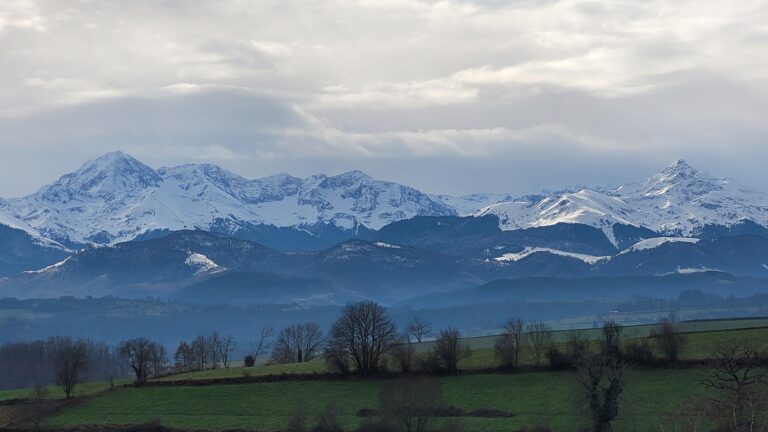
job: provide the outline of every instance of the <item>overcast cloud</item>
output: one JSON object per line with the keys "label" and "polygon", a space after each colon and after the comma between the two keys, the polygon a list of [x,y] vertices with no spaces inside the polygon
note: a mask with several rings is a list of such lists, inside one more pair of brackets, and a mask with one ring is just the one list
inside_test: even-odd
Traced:
{"label": "overcast cloud", "polygon": [[768,124],[768,1],[745,0],[595,1],[513,0],[509,1],[325,0],[312,1],[184,0],[3,0],[0,4],[0,197],[26,194],[93,157],[119,148],[156,167],[191,162],[213,162],[250,178],[286,171],[296,175],[362,169],[377,177],[407,183],[433,193],[516,192],[574,184],[611,185],[643,178],[681,157],[713,174],[732,177],[755,188],[767,190]]}

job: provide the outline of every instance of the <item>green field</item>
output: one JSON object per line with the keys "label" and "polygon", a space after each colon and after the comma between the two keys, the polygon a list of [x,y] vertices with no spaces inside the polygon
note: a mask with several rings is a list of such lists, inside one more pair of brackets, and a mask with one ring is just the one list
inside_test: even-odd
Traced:
{"label": "green field", "polygon": [[[304,404],[311,417],[317,416],[328,403],[335,403],[340,410],[340,419],[346,427],[353,428],[362,420],[355,415],[362,408],[376,408],[380,381],[368,380],[321,381],[199,386],[130,388],[108,394],[82,404],[46,421],[48,428],[84,424],[133,424],[158,420],[165,426],[185,428],[221,430],[231,428],[274,430],[286,425],[291,414],[299,404]],[[496,408],[514,413],[512,418],[465,418],[467,429],[477,431],[508,431],[534,425],[548,425],[559,431],[576,431],[585,423],[579,390],[573,372],[533,372],[514,374],[493,374],[443,378],[443,391],[446,402],[468,411],[479,408]],[[624,404],[625,410],[618,424],[623,426],[619,430],[647,430],[658,427],[663,420],[659,413],[667,412],[686,397],[704,390],[696,385],[707,373],[702,369],[680,370],[639,370],[628,373]]]}
{"label": "green field", "polygon": [[[352,429],[364,421],[355,414],[362,408],[377,409],[380,380],[350,379],[346,380],[284,381],[246,384],[225,383],[212,385],[123,388],[88,399],[46,420],[44,425],[49,428],[91,424],[135,424],[156,421],[170,427],[219,430],[238,428],[274,431],[283,428],[299,405],[305,406],[312,420],[331,402],[338,407],[341,421],[347,429]],[[541,372],[478,374],[441,378],[445,402],[467,412],[480,408],[500,409],[515,415],[507,418],[462,418],[468,431],[507,431],[544,424],[558,431],[577,431],[585,426],[585,405],[574,372]],[[615,422],[616,430],[627,431],[661,430],[668,420],[667,416],[684,398],[705,393],[705,389],[699,384],[709,371],[704,368],[661,370],[637,369],[627,370],[621,417]],[[687,334],[688,344],[682,355],[686,359],[706,359],[721,343],[748,342],[760,349],[768,349],[768,331],[766,319],[714,321],[680,324],[684,330],[697,332]],[[222,369],[173,375],[161,380],[224,379],[272,375],[327,372],[324,363],[319,359],[307,363]],[[492,349],[493,337],[466,339],[475,351],[460,365],[465,369],[483,369],[498,366]],[[80,396],[98,393],[109,388],[106,382],[79,385],[75,393]],[[623,334],[625,342],[648,334],[653,326],[626,327]],[[29,390],[0,391],[0,400],[29,397]],[[567,339],[571,331],[556,331],[553,338],[560,343]],[[600,333],[590,329],[582,333],[596,344]],[[60,388],[51,388],[52,397],[63,398]],[[529,354],[522,355],[523,364],[533,364]],[[431,346],[426,342],[419,347],[422,352]],[[437,418],[435,424],[445,420]]]}
{"label": "green field", "polygon": [[[109,383],[104,380],[99,382],[90,382],[77,385],[73,393],[75,397],[93,395],[109,389],[110,387]],[[0,401],[14,399],[25,399],[31,397],[32,389],[16,389],[14,390],[0,390]],[[48,397],[54,399],[63,399],[65,396],[61,387],[55,386],[47,386]],[[130,382],[129,380],[115,380],[113,384],[117,387]]]}
{"label": "green field", "polygon": [[[753,344],[758,349],[768,350],[768,328],[758,328],[743,330],[732,330],[712,331],[703,329],[715,328],[713,322],[697,323],[702,330],[698,333],[687,334],[688,344],[680,357],[684,359],[693,360],[709,358],[717,346],[726,342],[747,341]],[[309,363],[265,366],[259,366],[252,368],[235,368],[210,370],[173,375],[159,379],[163,381],[169,381],[193,379],[215,379],[240,378],[246,375],[251,376],[258,376],[301,373],[320,373],[327,372],[325,365],[321,360],[315,360]],[[491,338],[468,338],[470,346],[474,346],[471,356],[461,362],[461,367],[465,369],[484,369],[498,367],[498,362],[492,349],[493,343]],[[639,334],[647,335],[650,330],[650,326],[643,326],[642,330],[635,328],[627,328],[624,332],[625,337],[631,336],[635,337]],[[530,366],[534,365],[534,360],[529,353],[521,353],[521,365]],[[566,339],[570,331],[557,331],[555,335],[555,340],[562,341]],[[599,335],[598,331],[590,331],[584,335],[594,341]],[[476,343],[477,339],[482,339],[483,343]],[[728,323],[735,323],[740,321],[728,321]],[[759,320],[765,324],[768,320]],[[749,326],[756,324],[750,321]],[[547,359],[542,359],[545,364]]]}

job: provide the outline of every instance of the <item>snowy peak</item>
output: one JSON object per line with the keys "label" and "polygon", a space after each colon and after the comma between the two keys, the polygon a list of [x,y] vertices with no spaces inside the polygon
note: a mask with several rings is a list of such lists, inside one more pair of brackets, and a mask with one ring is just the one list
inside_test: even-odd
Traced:
{"label": "snowy peak", "polygon": [[362,225],[376,230],[389,223],[417,216],[439,216],[456,214],[453,208],[426,194],[406,186],[374,179],[361,171],[352,171],[333,176],[318,174],[303,179],[284,174],[250,180],[211,164],[189,164],[155,170],[123,152],[113,152],[88,162],[76,171],[63,176],[53,184],[43,187],[35,194],[8,202],[9,213],[49,238],[71,244],[121,242],[154,230],[175,230],[188,229],[236,231],[242,227],[265,224],[280,227],[302,227],[330,224],[349,230]]}
{"label": "snowy peak", "polygon": [[645,181],[626,185],[614,191],[605,193],[587,189],[575,193],[553,194],[534,202],[512,201],[493,205],[476,212],[476,217],[494,213],[500,219],[500,228],[506,230],[566,223],[580,223],[599,228],[606,228],[617,223],[647,228],[666,235],[677,236],[695,235],[708,225],[731,226],[747,219],[764,226],[768,225],[768,194],[744,189],[723,178],[716,178],[693,167],[683,160],[679,160]]}
{"label": "snowy peak", "polygon": [[649,197],[666,195],[685,200],[690,200],[710,192],[723,189],[729,182],[724,179],[717,179],[692,167],[685,160],[681,159],[641,184],[626,186],[625,191]]}
{"label": "snowy peak", "polygon": [[51,190],[59,188],[98,195],[110,194],[122,191],[141,190],[157,185],[163,180],[156,171],[130,156],[122,152],[113,152],[87,162],[75,172],[62,177],[48,189]]}

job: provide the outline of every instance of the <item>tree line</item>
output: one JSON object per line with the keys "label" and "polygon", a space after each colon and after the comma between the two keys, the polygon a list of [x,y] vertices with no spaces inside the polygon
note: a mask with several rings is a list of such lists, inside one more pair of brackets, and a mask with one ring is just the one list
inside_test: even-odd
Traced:
{"label": "tree line", "polygon": [[85,381],[111,381],[128,376],[128,370],[121,355],[115,348],[103,343],[90,340],[65,337],[51,337],[47,339],[24,342],[7,342],[0,347],[0,388],[5,389],[39,387],[55,383],[61,387],[67,398],[71,397],[77,383]]}

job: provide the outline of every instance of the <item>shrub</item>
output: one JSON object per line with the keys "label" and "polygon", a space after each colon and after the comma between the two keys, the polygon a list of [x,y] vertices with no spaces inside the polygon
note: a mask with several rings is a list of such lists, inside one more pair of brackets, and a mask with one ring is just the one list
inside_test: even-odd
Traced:
{"label": "shrub", "polygon": [[307,422],[308,418],[305,405],[303,403],[299,403],[292,414],[285,432],[307,432]]}
{"label": "shrub", "polygon": [[471,350],[469,346],[461,340],[461,333],[456,328],[449,328],[441,332],[433,347],[432,351],[433,355],[432,360],[437,359],[436,366],[441,370],[453,374],[458,374],[460,362],[471,355]]}
{"label": "shrub", "polygon": [[247,355],[244,359],[244,366],[247,367],[254,367],[256,359],[255,358],[253,355]]}
{"label": "shrub", "polygon": [[433,408],[441,406],[442,394],[442,384],[438,379],[421,377],[417,378],[395,380],[389,381],[383,384],[380,391],[380,403],[382,415],[392,424],[398,425],[401,429],[411,432],[422,432],[426,430]]}
{"label": "shrub", "polygon": [[356,415],[357,417],[366,418],[372,417],[377,415],[376,411],[372,409],[368,408],[363,408],[357,411]]}
{"label": "shrub", "polygon": [[568,354],[561,351],[554,347],[552,347],[547,351],[547,356],[549,360],[550,367],[555,370],[562,370],[571,369],[574,365],[573,361],[569,358]]}
{"label": "shrub", "polygon": [[410,343],[402,343],[393,346],[391,350],[391,354],[402,373],[406,374],[410,372],[413,363],[416,356],[415,349]]}
{"label": "shrub", "polygon": [[338,420],[338,410],[336,406],[330,403],[318,417],[317,424],[310,430],[313,432],[343,432],[343,429]]}
{"label": "shrub", "polygon": [[628,363],[641,366],[653,366],[656,362],[653,352],[647,340],[643,340],[641,341],[633,341],[625,345],[622,354],[623,360]]}

